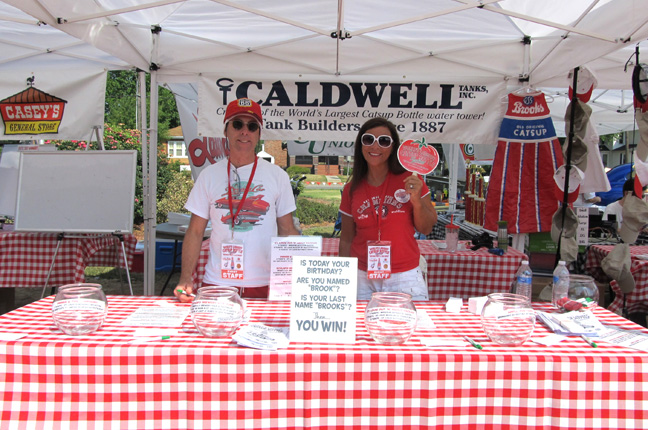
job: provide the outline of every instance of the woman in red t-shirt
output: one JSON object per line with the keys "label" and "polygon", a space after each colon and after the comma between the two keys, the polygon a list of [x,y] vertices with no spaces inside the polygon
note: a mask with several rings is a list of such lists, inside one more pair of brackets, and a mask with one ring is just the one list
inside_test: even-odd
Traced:
{"label": "woman in red t-shirt", "polygon": [[429,189],[418,176],[407,171],[399,163],[397,153],[400,141],[396,126],[387,119],[379,117],[367,121],[359,130],[355,143],[353,173],[351,180],[344,188],[340,208],[342,223],[339,248],[340,257],[358,257],[358,300],[370,300],[372,292],[395,291],[410,293],[414,300],[428,300],[428,291],[419,268],[420,251],[414,237],[415,231],[428,235],[437,221],[437,214],[432,204]]}

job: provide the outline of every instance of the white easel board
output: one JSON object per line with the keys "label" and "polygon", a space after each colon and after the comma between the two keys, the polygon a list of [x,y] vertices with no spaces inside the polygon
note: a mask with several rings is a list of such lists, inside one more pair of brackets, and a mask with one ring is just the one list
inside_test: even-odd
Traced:
{"label": "white easel board", "polygon": [[15,217],[17,194],[18,178],[19,160],[20,152],[52,152],[57,150],[56,146],[52,144],[35,145],[17,144],[5,144],[0,155],[0,215]]}
{"label": "white easel board", "polygon": [[20,154],[15,226],[16,231],[96,233],[132,232],[137,158],[137,150],[128,151],[67,151],[24,153]]}

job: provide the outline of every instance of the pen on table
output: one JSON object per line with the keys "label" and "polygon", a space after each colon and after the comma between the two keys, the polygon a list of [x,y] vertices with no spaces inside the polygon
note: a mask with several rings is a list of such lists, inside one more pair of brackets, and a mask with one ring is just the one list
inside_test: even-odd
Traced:
{"label": "pen on table", "polygon": [[581,335],[581,338],[585,341],[592,347],[596,348],[598,346],[595,342],[585,335]]}
{"label": "pen on table", "polygon": [[192,297],[196,297],[196,295],[192,293],[187,293],[183,290],[181,289],[177,289],[177,290],[180,294],[184,294]]}
{"label": "pen on table", "polygon": [[136,338],[130,341],[130,343],[141,343],[154,341],[163,340],[167,340],[171,338],[171,336],[166,335],[166,336],[146,337]]}
{"label": "pen on table", "polygon": [[464,339],[477,349],[481,350],[483,349],[482,345],[481,345],[475,341],[471,338],[467,336],[463,336]]}

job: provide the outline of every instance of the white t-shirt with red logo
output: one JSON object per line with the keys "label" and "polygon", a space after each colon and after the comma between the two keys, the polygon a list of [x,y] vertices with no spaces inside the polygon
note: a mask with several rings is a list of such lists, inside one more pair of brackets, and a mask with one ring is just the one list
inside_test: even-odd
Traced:
{"label": "white t-shirt with red logo", "polygon": [[[277,218],[293,212],[296,208],[289,177],[280,167],[259,158],[256,170],[246,198],[233,226],[228,199],[228,159],[222,160],[204,169],[196,181],[185,206],[188,211],[202,218],[211,220],[210,252],[203,282],[208,285],[227,285],[249,287],[269,285],[271,254],[271,238],[278,235]],[[232,228],[234,239],[244,242],[244,280],[222,279],[221,274],[221,243],[232,239]],[[233,184],[232,200],[234,213],[239,206],[253,167],[252,163],[236,169],[232,166],[230,172],[230,180]]]}
{"label": "white t-shirt with red logo", "polygon": [[[414,237],[415,231],[412,205],[404,188],[404,181],[411,173],[405,172],[397,175],[389,173],[386,181],[384,202],[382,206],[382,219],[380,223],[381,240],[391,240],[391,266],[393,274],[410,270],[419,266],[420,251]],[[383,188],[383,184],[376,187],[369,185],[365,180],[350,194],[350,183],[344,187],[340,209],[343,214],[353,217],[356,229],[356,233],[351,245],[351,257],[358,257],[358,269],[367,271],[367,241],[373,241],[378,240],[378,228],[377,209],[380,204]],[[421,192],[422,196],[429,195],[429,189],[424,183]]]}

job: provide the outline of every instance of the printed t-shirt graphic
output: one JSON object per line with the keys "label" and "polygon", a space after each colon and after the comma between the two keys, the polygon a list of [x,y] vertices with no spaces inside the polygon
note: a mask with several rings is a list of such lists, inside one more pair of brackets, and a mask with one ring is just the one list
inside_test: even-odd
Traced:
{"label": "printed t-shirt graphic", "polygon": [[[344,188],[340,210],[343,214],[353,217],[356,227],[356,234],[351,245],[351,255],[358,258],[358,269],[367,271],[367,242],[378,240],[378,231],[376,219],[376,214],[381,214],[381,240],[392,241],[392,246],[398,242],[398,252],[392,248],[391,263],[391,269],[393,273],[400,273],[417,267],[419,263],[419,248],[414,236],[415,231],[412,221],[412,206],[409,200],[409,196],[403,188],[403,180],[412,174],[406,171],[398,175],[389,175],[388,181],[385,188],[384,201],[381,208],[382,185],[374,187],[363,181],[351,194],[349,182]],[[429,196],[429,190],[424,183],[420,196]]]}
{"label": "printed t-shirt graphic", "polygon": [[[262,218],[269,210],[270,204],[263,199],[265,190],[262,184],[256,184],[253,182],[250,186],[248,194],[243,201],[243,206],[234,219],[233,226],[234,231],[250,231]],[[233,185],[232,194],[232,212],[229,211],[221,217],[221,222],[232,228],[232,217],[237,211],[241,203],[247,183],[247,181]],[[229,209],[228,193],[226,189],[221,198],[214,203],[214,207]]]}
{"label": "printed t-shirt graphic", "polygon": [[558,201],[555,196],[554,172],[563,162],[561,149],[544,95],[541,91],[525,94],[509,93],[507,113],[503,119],[487,192],[484,219],[484,228],[497,231],[497,220],[508,220],[509,233],[525,233],[550,231],[552,215],[558,207]]}

